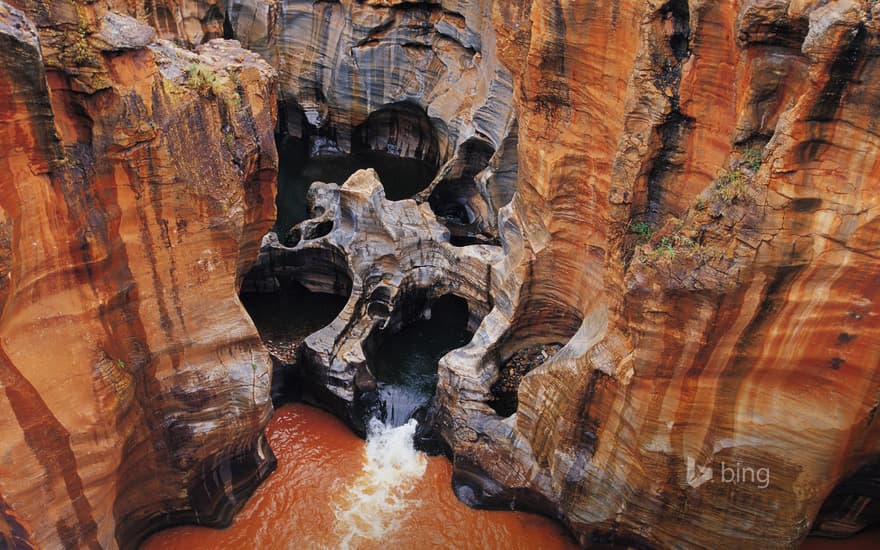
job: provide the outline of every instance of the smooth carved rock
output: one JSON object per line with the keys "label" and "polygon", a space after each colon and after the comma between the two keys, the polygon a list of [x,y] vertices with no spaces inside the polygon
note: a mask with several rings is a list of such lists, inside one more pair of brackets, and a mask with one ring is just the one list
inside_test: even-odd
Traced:
{"label": "smooth carved rock", "polygon": [[[512,166],[497,137],[507,135],[517,151],[516,195],[508,208],[468,205],[489,218],[501,208],[496,226],[505,249],[488,276],[493,305],[470,344],[440,361],[435,423],[454,451],[459,497],[474,504],[529,506],[563,518],[584,544],[796,547],[815,522],[820,532],[839,534],[858,529],[870,516],[845,496],[870,486],[878,453],[875,415],[878,399],[874,281],[878,276],[875,172],[877,143],[870,122],[876,114],[877,7],[865,2],[596,2],[588,6],[536,0],[495,3],[480,11],[448,2],[443,9],[464,15],[465,29],[479,29],[480,44],[459,32],[455,46],[480,50],[476,68],[501,63],[512,73],[515,117],[492,116],[488,141],[497,150],[478,186]],[[422,104],[433,119],[464,120],[417,91],[444,71],[423,62],[439,52],[437,41],[404,59],[406,34],[426,12],[383,11],[373,2],[311,5],[289,2],[234,2],[231,12],[236,31],[286,71],[282,87],[312,125],[340,127],[343,138],[376,107],[405,98]],[[490,406],[500,365],[526,347],[556,341],[569,343],[558,353],[524,377],[519,387],[517,413],[502,419]],[[720,475],[722,463],[769,469],[770,484],[740,483],[735,490],[717,478],[696,487],[687,484],[689,460]],[[337,365],[341,384],[328,375],[320,380],[344,399],[354,399],[355,371]],[[357,346],[323,354],[322,365],[362,361]],[[468,164],[452,162],[440,174],[453,180]],[[653,234],[635,235],[636,222],[645,222]],[[480,189],[485,202],[498,203],[491,189]],[[287,118],[290,133],[302,125],[293,115]],[[435,32],[442,24],[428,17]]]}
{"label": "smooth carved rock", "polygon": [[[443,160],[449,159],[458,144],[476,134],[497,148],[512,112],[510,74],[497,61],[494,52],[494,32],[486,15],[491,6],[477,1],[444,5],[347,1],[322,3],[299,0],[272,1],[260,0],[236,0],[230,4],[229,16],[237,37],[245,46],[261,53],[274,66],[281,68],[280,84],[283,98],[301,109],[311,126],[332,128],[342,150],[350,150],[352,131],[374,111],[389,104],[406,101],[420,105],[436,123],[443,126],[441,148]],[[299,127],[291,127],[290,135],[298,135]]]}
{"label": "smooth carved rock", "polygon": [[371,169],[357,171],[341,186],[316,182],[310,189],[311,212],[320,214],[291,230],[293,242],[284,245],[273,232],[265,238],[259,260],[251,275],[255,285],[270,280],[264,291],[294,279],[313,291],[342,294],[350,292],[349,301],[331,324],[306,338],[303,351],[304,377],[325,390],[346,407],[354,425],[363,429],[363,419],[356,408],[358,397],[375,386],[365,351],[380,330],[392,333],[421,316],[435,299],[446,294],[455,294],[469,303],[469,327],[474,331],[492,306],[488,283],[489,265],[499,257],[498,247],[476,246],[462,248],[449,245],[449,231],[438,222],[428,206],[411,200],[388,201],[375,172]]}
{"label": "smooth carved rock", "polygon": [[[186,521],[214,524],[227,523],[246,495],[269,473],[275,461],[260,431],[270,417],[269,358],[235,291],[258,253],[260,239],[274,221],[274,188],[277,163],[273,133],[276,105],[274,71],[256,55],[226,42],[211,42],[194,54],[162,41],[139,47],[148,33],[131,18],[103,13],[101,4],[23,2],[25,13],[0,2],[0,221],[0,539],[1,547],[135,547],[146,534],[167,524]],[[207,89],[192,81],[189,67],[195,64],[214,77]],[[78,16],[82,41],[64,42],[65,31]]]}
{"label": "smooth carved rock", "polygon": [[[489,16],[493,3],[480,0],[429,3],[356,1],[314,2],[303,0],[237,0],[230,3],[228,13],[236,38],[262,55],[279,70],[282,107],[280,126],[284,134],[313,140],[313,150],[327,149],[348,152],[361,143],[366,125],[370,137],[362,142],[374,149],[444,164],[453,172],[474,161],[467,143],[478,140],[493,153],[515,137],[511,132],[515,128],[511,74],[496,55],[496,34]],[[469,212],[470,231],[490,233],[490,240],[497,236],[497,212],[514,194],[511,178],[493,177],[496,172],[484,158],[478,172],[488,169],[478,184],[470,174],[467,182],[438,182],[449,203],[459,203]],[[436,132],[404,132],[402,128],[412,123],[406,118],[393,116],[400,104],[417,106],[425,111]],[[505,161],[505,170],[515,169],[516,164]],[[394,128],[400,136],[382,136]]]}
{"label": "smooth carved rock", "polygon": [[[880,279],[876,131],[880,8],[867,1],[596,1],[589,5],[543,0],[483,3],[301,2],[246,0],[231,3],[230,18],[237,36],[281,71],[289,134],[307,128],[292,110],[346,146],[356,128],[381,107],[407,100],[423,107],[438,130],[438,151],[453,179],[470,167],[455,154],[472,137],[497,150],[477,185],[502,177],[504,189],[480,189],[495,210],[502,249],[477,259],[448,246],[444,229],[416,202],[386,203],[372,178],[362,174],[351,189],[315,186],[316,219],[302,223],[295,246],[266,240],[261,265],[270,287],[290,276],[317,290],[352,294],[338,321],[309,340],[309,377],[348,406],[370,382],[362,349],[372,330],[407,320],[405,298],[424,281],[467,295],[474,316],[487,312],[470,343],[441,359],[434,420],[454,453],[458,495],[470,503],[535,508],[564,519],[583,544],[715,547],[796,547],[810,530],[841,536],[870,522],[880,451],[877,286]],[[23,18],[0,2],[6,48],[0,66],[0,154],[10,169],[0,181],[0,372],[6,396],[0,436],[17,477],[0,476],[0,533],[20,533],[34,545],[112,543],[119,532],[136,539],[148,517],[204,506],[200,498],[162,492],[190,486],[199,460],[219,487],[225,483],[207,456],[228,457],[227,445],[251,449],[267,399],[239,359],[260,347],[251,327],[235,332],[242,314],[230,292],[253,252],[261,222],[241,226],[236,191],[214,202],[204,174],[238,184],[271,149],[268,136],[258,151],[235,125],[235,170],[214,172],[223,121],[236,101],[222,90],[199,96],[168,83],[184,81],[191,58],[168,45],[111,56],[95,55],[99,5],[51,2],[51,11],[23,1],[40,31],[42,54]],[[521,379],[516,413],[504,419],[490,407],[501,364],[527,347],[554,341],[568,344]],[[767,470],[767,485],[754,478],[732,487],[721,475],[730,464]],[[51,343],[70,356],[62,372],[78,383],[61,387],[50,354],[28,354]],[[252,85],[244,104],[268,117],[274,101],[271,90]],[[170,122],[207,114],[208,138],[179,129]],[[217,349],[232,373],[196,369]],[[192,272],[196,282],[179,309],[167,306]],[[116,359],[156,378],[133,383]],[[199,256],[221,242],[222,258],[238,257],[236,264]],[[138,320],[162,330],[141,335],[124,332]],[[185,225],[157,224],[172,205]],[[68,166],[58,149],[63,145],[83,166]],[[358,239],[374,242],[382,254],[370,255]],[[194,108],[170,108],[175,96]],[[163,66],[133,63],[138,54]],[[151,304],[162,297],[167,316]]]}

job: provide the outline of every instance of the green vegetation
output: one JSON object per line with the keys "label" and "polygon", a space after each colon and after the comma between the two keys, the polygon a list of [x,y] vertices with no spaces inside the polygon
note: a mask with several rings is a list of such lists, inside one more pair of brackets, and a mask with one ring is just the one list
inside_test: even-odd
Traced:
{"label": "green vegetation", "polygon": [[676,234],[668,236],[663,236],[657,246],[653,249],[646,252],[646,258],[651,259],[662,258],[673,259],[681,252],[690,253],[696,249],[698,245],[693,239]]}
{"label": "green vegetation", "polygon": [[762,163],[762,150],[757,148],[748,148],[741,152],[746,165],[753,171],[757,171],[760,167]]}
{"label": "green vegetation", "polygon": [[645,244],[650,240],[654,232],[654,228],[646,221],[637,221],[639,222],[632,223],[629,228],[629,232],[639,235],[638,244]]}
{"label": "green vegetation", "polygon": [[723,200],[728,203],[732,202],[738,197],[744,194],[748,185],[748,179],[744,173],[737,169],[730,171],[722,169],[715,181],[714,185],[714,189]]}
{"label": "green vegetation", "polygon": [[187,75],[186,86],[202,94],[212,94],[219,97],[222,91],[222,85],[216,73],[209,67],[200,63],[191,63],[187,69]]}

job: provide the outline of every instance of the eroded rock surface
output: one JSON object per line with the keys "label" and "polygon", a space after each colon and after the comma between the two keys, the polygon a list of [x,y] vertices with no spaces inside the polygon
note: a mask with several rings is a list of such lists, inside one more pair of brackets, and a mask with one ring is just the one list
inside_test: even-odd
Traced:
{"label": "eroded rock surface", "polygon": [[[858,512],[855,503],[871,503],[868,488],[880,452],[876,414],[878,403],[878,217],[876,120],[878,9],[872,2],[594,2],[590,6],[543,1],[497,4],[494,13],[499,51],[514,74],[519,127],[519,186],[502,233],[508,253],[496,272],[495,305],[483,327],[508,327],[500,334],[477,333],[471,346],[450,354],[441,363],[438,396],[442,429],[454,449],[462,496],[489,503],[527,502],[565,518],[583,544],[604,542],[650,546],[729,547],[796,547],[809,530],[843,533],[863,526],[858,520],[824,524],[818,510],[838,483],[844,508],[867,521],[875,505]],[[502,359],[522,345],[549,337],[571,339],[559,353],[523,378],[517,413],[503,421],[489,407],[485,370],[500,362],[468,361],[481,338],[500,342]],[[769,482],[724,483],[722,467],[767,468]],[[688,476],[688,461],[715,471],[711,482]]]}
{"label": "eroded rock surface", "polygon": [[[386,202],[374,177],[363,172],[344,187],[315,186],[315,219],[300,224],[298,237],[264,240],[259,279],[269,291],[289,277],[315,290],[352,294],[334,323],[307,339],[306,377],[347,412],[372,383],[364,353],[372,331],[419,316],[406,297],[454,292],[469,300],[476,330],[473,340],[441,359],[433,420],[454,453],[458,495],[472,504],[531,507],[561,518],[583,543],[662,547],[796,547],[809,531],[840,535],[860,529],[876,515],[880,341],[877,306],[878,243],[878,6],[868,0],[724,0],[441,2],[240,0],[227,7],[231,31],[281,72],[282,132],[312,140],[317,150],[348,150],[356,144],[445,162],[435,183],[416,201]],[[265,122],[237,126],[231,112],[264,122],[274,107],[273,92],[252,80],[238,109],[229,83],[188,67],[203,62],[216,72],[233,65],[219,44],[207,45],[202,62],[167,44],[150,44],[150,29],[103,13],[97,4],[21,2],[40,32],[4,5],[2,79],[6,173],[0,207],[0,321],[6,414],[3,464],[17,475],[0,477],[0,531],[40,545],[133,540],[149,519],[191,519],[188,510],[213,509],[187,488],[230,450],[251,449],[267,410],[266,358],[232,294],[271,216],[265,185],[272,148]],[[146,22],[166,9],[158,35],[194,45],[211,36],[212,2],[111,3]],[[556,342],[567,344],[521,379],[515,414],[498,415],[492,390],[505,363],[528,348]],[[428,207],[499,239],[502,247],[455,246]],[[55,355],[33,353],[48,341],[70,352],[64,375],[94,383],[61,391]],[[722,475],[732,464],[768,473],[731,484]],[[425,111],[436,139],[407,117],[402,103]],[[193,32],[182,30],[174,8],[194,14]],[[230,372],[199,369],[219,356]],[[418,132],[381,131],[395,119]],[[220,199],[207,179],[225,182]],[[193,139],[201,154],[179,144]]]}
{"label": "eroded rock surface", "polygon": [[0,3],[0,279],[0,547],[135,547],[148,532],[182,520],[222,525],[275,463],[261,432],[269,416],[269,358],[235,293],[274,217],[274,187],[277,161],[273,137],[276,103],[272,69],[256,55],[230,42],[209,42],[194,53],[155,39],[155,30],[125,16],[106,12],[102,4],[24,1],[17,8]]}
{"label": "eroded rock surface", "polygon": [[[314,151],[350,152],[360,146],[447,165],[436,187],[442,188],[431,203],[438,215],[449,209],[461,210],[467,234],[497,236],[497,210],[510,200],[516,181],[508,175],[517,165],[506,157],[503,169],[488,161],[504,145],[515,150],[515,120],[511,74],[496,54],[496,35],[490,16],[493,3],[481,0],[440,3],[422,3],[375,1],[314,2],[303,0],[236,0],[229,3],[229,19],[236,38],[265,57],[279,72],[282,103],[279,125],[282,134],[309,140]],[[415,107],[425,113],[432,126],[429,131],[407,128],[424,124],[402,107]],[[481,144],[475,156],[473,143]]]}
{"label": "eroded rock surface", "polygon": [[[412,52],[411,30],[421,24],[430,37],[448,12],[464,15],[464,29],[480,29],[481,46],[458,31],[455,45],[481,50],[475,68],[503,65],[512,74],[513,115],[491,118],[489,171],[474,175],[473,156],[454,156],[421,197],[443,215],[441,182],[467,183],[450,194],[481,197],[486,205],[463,199],[468,215],[449,209],[465,225],[488,218],[505,248],[487,277],[493,306],[468,346],[447,354],[440,362],[434,421],[455,454],[459,497],[474,504],[532,507],[562,518],[583,543],[692,547],[795,546],[812,530],[828,534],[852,533],[872,518],[871,486],[879,453],[875,416],[880,396],[877,311],[877,145],[873,122],[876,117],[877,9],[873,2],[703,1],[565,3],[536,0],[476,6],[450,2],[432,6],[372,2],[308,5],[295,2],[233,2],[234,27],[285,73],[282,88],[316,128],[341,128],[343,137],[377,107],[408,98],[449,123],[444,139],[461,151],[469,137],[460,109],[440,109],[419,86],[447,70],[422,63],[444,49],[431,39]],[[496,414],[492,389],[504,364],[532,346],[568,342],[558,353],[522,377],[515,415]],[[328,345],[335,358],[319,361],[323,385],[346,401],[363,353]],[[733,465],[767,472],[733,486],[723,480],[723,468]],[[370,322],[368,310],[347,312],[354,324]],[[304,127],[294,113],[287,117],[288,130]],[[705,468],[713,468],[714,479],[699,479]],[[491,178],[508,182],[492,191]],[[340,384],[330,373],[348,372]],[[385,76],[365,78],[373,69]]]}
{"label": "eroded rock surface", "polygon": [[369,367],[366,350],[377,345],[378,332],[392,332],[424,315],[437,298],[451,293],[468,301],[469,327],[474,331],[492,306],[488,275],[489,265],[499,257],[499,248],[490,246],[454,247],[449,242],[449,231],[439,223],[430,208],[413,200],[390,201],[385,198],[383,187],[374,170],[359,170],[341,186],[317,182],[310,189],[310,208],[315,217],[294,227],[283,243],[274,232],[264,239],[259,260],[249,276],[247,290],[267,292],[295,281],[315,292],[349,295],[348,301],[340,313],[329,325],[307,337],[303,343],[300,378],[308,385],[327,394],[316,396],[326,405],[338,405],[355,427],[365,430],[361,396],[375,390],[376,380]]}

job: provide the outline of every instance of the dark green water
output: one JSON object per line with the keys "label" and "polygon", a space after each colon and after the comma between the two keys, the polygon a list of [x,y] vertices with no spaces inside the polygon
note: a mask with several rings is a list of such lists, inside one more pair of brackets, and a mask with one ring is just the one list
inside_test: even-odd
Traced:
{"label": "dark green water", "polygon": [[384,403],[385,423],[390,426],[403,425],[417,409],[427,404],[434,395],[437,382],[437,365],[440,358],[451,350],[467,344],[473,335],[467,329],[468,309],[465,301],[449,297],[443,297],[434,304],[430,320],[419,320],[405,327],[394,335],[383,336],[380,345],[369,358],[370,369],[378,380],[379,398]]}
{"label": "dark green water", "polygon": [[279,163],[277,206],[279,211],[275,231],[284,236],[292,226],[308,218],[306,197],[308,189],[315,180],[342,185],[351,174],[360,169],[373,168],[377,171],[389,200],[400,200],[410,197],[428,186],[438,169],[425,161],[393,156],[382,152],[362,151],[349,155],[327,158],[309,158],[307,146],[299,139],[286,138],[278,141]]}

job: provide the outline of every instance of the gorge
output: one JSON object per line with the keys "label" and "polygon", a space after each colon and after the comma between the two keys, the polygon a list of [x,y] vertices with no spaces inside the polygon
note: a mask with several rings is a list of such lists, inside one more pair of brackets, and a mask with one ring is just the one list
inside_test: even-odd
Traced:
{"label": "gorge", "polygon": [[[362,437],[375,415],[398,427],[415,414],[417,445],[437,454],[427,468],[448,468],[456,498],[473,507],[536,512],[559,521],[582,547],[687,548],[798,548],[807,536],[845,537],[879,524],[880,428],[874,420],[880,403],[880,132],[880,6],[871,0],[441,0],[417,3],[400,0],[0,0],[0,442],[0,548],[135,548],[159,529],[184,524],[227,526],[259,485],[270,486],[276,460],[264,430],[274,415],[313,418],[301,401],[324,408]],[[767,473],[767,483],[725,478],[730,465]],[[343,430],[326,418],[309,420],[325,430]]]}

